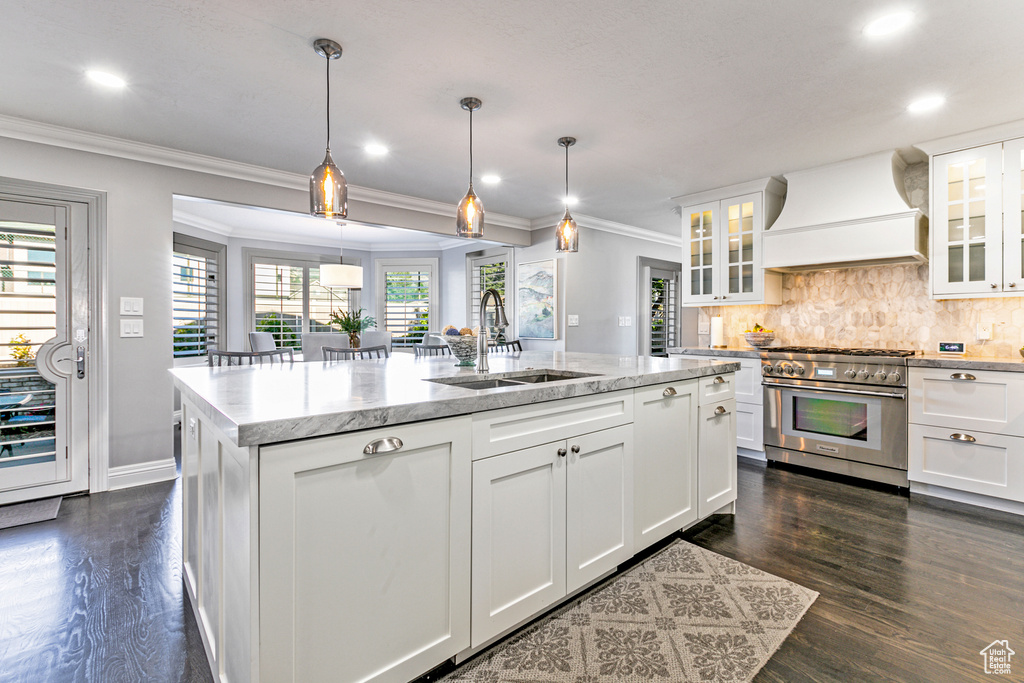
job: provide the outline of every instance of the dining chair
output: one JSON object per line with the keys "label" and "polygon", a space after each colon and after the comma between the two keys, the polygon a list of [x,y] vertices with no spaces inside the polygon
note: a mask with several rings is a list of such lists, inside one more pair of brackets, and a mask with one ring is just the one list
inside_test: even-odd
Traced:
{"label": "dining chair", "polygon": [[438,344],[415,344],[413,347],[415,357],[440,356],[451,355],[451,352],[447,344],[442,345]]}
{"label": "dining chair", "polygon": [[261,351],[257,352],[208,350],[208,367],[251,365],[258,364],[262,366],[265,360],[272,365],[275,361],[281,363],[295,361],[292,348],[281,348],[271,351]]}
{"label": "dining chair", "polygon": [[509,341],[496,342],[488,351],[501,352],[521,352],[523,349],[520,340],[507,340]]}
{"label": "dining chair", "polygon": [[393,351],[392,344],[392,332],[384,330],[378,330],[374,329],[365,331],[360,334],[361,347],[385,346],[388,350],[389,354]]}
{"label": "dining chair", "polygon": [[255,352],[273,351],[277,348],[276,343],[271,332],[249,332],[249,339],[251,350]]}
{"label": "dining chair", "polygon": [[350,348],[349,335],[341,333],[331,333],[317,332],[315,333],[303,333],[301,336],[302,356],[302,360],[307,362],[324,360],[321,350],[322,347],[339,348]]}
{"label": "dining chair", "polygon": [[354,348],[340,348],[322,347],[321,351],[324,362],[325,361],[364,359],[371,359],[390,358],[390,353],[385,345]]}

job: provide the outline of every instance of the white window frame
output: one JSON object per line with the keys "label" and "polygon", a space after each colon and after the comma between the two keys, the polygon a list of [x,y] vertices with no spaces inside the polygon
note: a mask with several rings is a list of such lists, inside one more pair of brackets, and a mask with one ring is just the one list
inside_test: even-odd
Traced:
{"label": "white window frame", "polygon": [[385,259],[374,259],[375,275],[375,286],[374,293],[376,301],[375,315],[377,322],[377,329],[386,330],[385,310],[387,293],[385,283],[385,273],[391,271],[395,271],[426,270],[429,274],[428,311],[427,325],[429,331],[434,332],[438,331],[436,326],[440,303],[438,274],[439,270],[439,258],[389,258]]}
{"label": "white window frame", "polygon": [[[227,282],[226,257],[227,245],[210,241],[180,233],[172,233],[172,261],[175,252],[192,254],[215,260],[217,280],[216,339],[210,348],[222,348],[228,338],[227,321]],[[206,354],[199,356],[173,357],[173,363],[175,367],[206,364]],[[173,353],[173,310],[175,296],[173,292],[173,272],[172,275],[172,355]]]}
{"label": "white window frame", "polygon": [[515,328],[514,317],[515,308],[514,303],[515,281],[514,272],[514,249],[502,247],[466,254],[466,281],[467,303],[466,319],[469,326],[474,327],[479,325],[478,317],[479,313],[479,298],[484,291],[480,288],[479,294],[475,295],[477,283],[476,278],[477,269],[482,266],[500,263],[505,263],[505,291],[503,302],[509,326],[506,330],[506,335],[511,335]]}

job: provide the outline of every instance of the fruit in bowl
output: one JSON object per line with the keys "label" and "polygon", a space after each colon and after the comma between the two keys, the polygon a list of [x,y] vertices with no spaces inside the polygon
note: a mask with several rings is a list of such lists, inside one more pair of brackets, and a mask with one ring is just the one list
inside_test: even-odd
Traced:
{"label": "fruit in bowl", "polygon": [[775,338],[774,332],[763,327],[759,324],[755,324],[753,328],[744,331],[744,337],[748,344],[757,348],[769,346]]}

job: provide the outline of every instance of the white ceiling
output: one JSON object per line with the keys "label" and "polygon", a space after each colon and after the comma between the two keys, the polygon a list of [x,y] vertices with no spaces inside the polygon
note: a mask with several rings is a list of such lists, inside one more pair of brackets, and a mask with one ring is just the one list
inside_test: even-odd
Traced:
{"label": "white ceiling", "polygon": [[[689,2],[678,0],[476,0],[352,2],[191,0],[5,0],[0,37],[0,113],[295,172],[308,173],[322,160],[324,141],[324,60],[311,50],[313,39],[326,36],[343,44],[344,56],[332,65],[333,156],[352,184],[456,204],[467,188],[467,114],[457,105],[461,96],[479,96],[485,104],[475,118],[476,171],[502,175],[504,183],[476,187],[488,210],[529,219],[558,213],[563,179],[563,152],[556,138],[571,134],[580,140],[570,151],[571,193],[581,198],[573,212],[669,233],[679,229],[669,197],[800,169],[1022,118],[1024,2],[943,0],[744,0]],[[860,29],[877,15],[908,7],[917,14],[913,27],[902,35],[880,40],[865,39]],[[84,78],[87,67],[121,73],[130,83],[124,92],[105,91]],[[904,112],[908,101],[933,92],[947,95],[948,105],[936,113],[915,116]],[[370,140],[390,146],[389,156],[370,159],[361,149]]]}

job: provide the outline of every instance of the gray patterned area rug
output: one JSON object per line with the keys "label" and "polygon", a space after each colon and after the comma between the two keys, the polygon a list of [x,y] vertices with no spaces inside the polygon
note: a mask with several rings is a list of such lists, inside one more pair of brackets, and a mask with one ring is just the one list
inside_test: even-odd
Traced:
{"label": "gray patterned area rug", "polygon": [[441,681],[485,681],[491,683],[563,682],[568,683],[602,683],[606,681],[695,681],[748,682],[771,657],[819,595],[814,591],[683,541],[678,541],[633,568],[597,587],[451,672]]}

